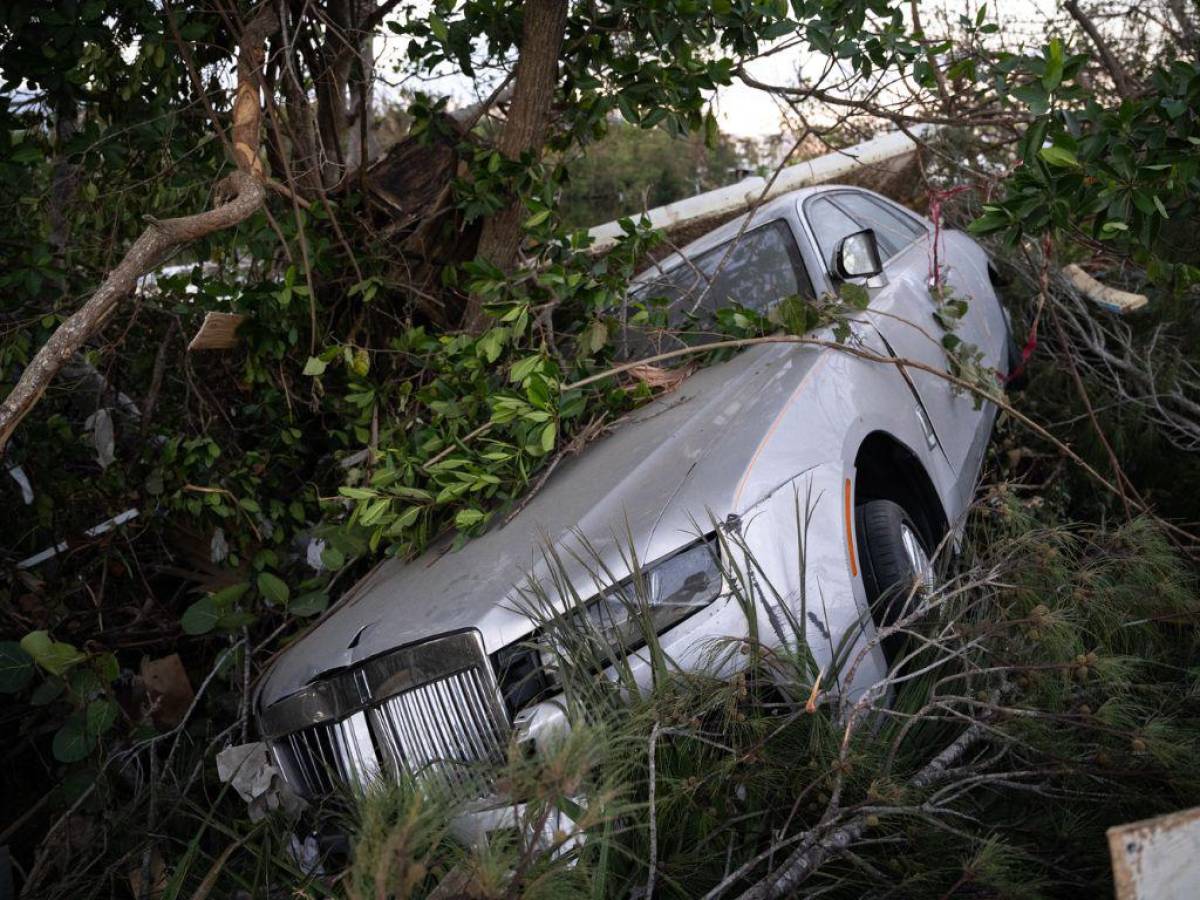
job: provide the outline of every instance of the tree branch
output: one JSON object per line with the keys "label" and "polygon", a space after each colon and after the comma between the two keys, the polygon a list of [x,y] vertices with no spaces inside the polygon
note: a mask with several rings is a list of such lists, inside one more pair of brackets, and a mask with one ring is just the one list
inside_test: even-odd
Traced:
{"label": "tree branch", "polygon": [[1129,99],[1133,94],[1132,83],[1124,68],[1114,55],[1093,21],[1080,8],[1076,0],[1066,0],[1064,7],[1071,16],[1081,27],[1095,46],[1103,65],[1113,80],[1115,89],[1122,99]]}
{"label": "tree branch", "polygon": [[13,432],[38,402],[63,366],[101,329],[122,300],[133,291],[139,278],[157,268],[171,253],[183,245],[246,220],[262,205],[265,197],[262,165],[258,155],[261,108],[257,78],[263,64],[265,39],[277,26],[277,19],[268,4],[263,4],[245,29],[239,47],[237,92],[233,109],[232,144],[238,170],[217,184],[215,192],[217,204],[213,209],[186,217],[153,220],[86,303],[58,327],[25,369],[18,382],[0,406],[0,458],[4,455]]}

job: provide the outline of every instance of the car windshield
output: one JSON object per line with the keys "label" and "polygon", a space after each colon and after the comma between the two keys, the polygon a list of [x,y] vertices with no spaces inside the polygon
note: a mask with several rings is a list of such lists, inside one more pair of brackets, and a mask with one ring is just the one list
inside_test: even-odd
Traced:
{"label": "car windshield", "polygon": [[622,358],[635,359],[720,339],[713,327],[719,309],[738,306],[764,314],[782,298],[799,294],[811,298],[814,292],[787,222],[777,220],[748,231],[693,258],[676,255],[650,272],[631,292],[621,312],[623,323],[617,347]]}

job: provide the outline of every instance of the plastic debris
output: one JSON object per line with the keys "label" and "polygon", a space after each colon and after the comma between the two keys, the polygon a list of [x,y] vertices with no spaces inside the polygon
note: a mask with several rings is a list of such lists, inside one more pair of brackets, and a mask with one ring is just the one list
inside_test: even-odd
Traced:
{"label": "plastic debris", "polygon": [[1063,268],[1063,272],[1073,285],[1086,297],[1107,310],[1120,314],[1124,314],[1138,310],[1148,304],[1147,295],[1124,291],[1104,285],[1076,264],[1070,264]]}
{"label": "plastic debris", "polygon": [[[137,517],[141,513],[137,508],[131,508],[85,531],[84,536],[89,538],[96,537],[113,529]],[[69,541],[62,541],[57,544],[23,560],[17,563],[17,569],[27,569],[37,565],[51,558],[68,549]]]}
{"label": "plastic debris", "polygon": [[304,801],[291,790],[276,767],[266,744],[261,741],[227,747],[217,755],[218,776],[222,783],[228,783],[248,805],[251,821],[257,822],[275,810],[282,809],[290,816],[297,816],[305,807]]}

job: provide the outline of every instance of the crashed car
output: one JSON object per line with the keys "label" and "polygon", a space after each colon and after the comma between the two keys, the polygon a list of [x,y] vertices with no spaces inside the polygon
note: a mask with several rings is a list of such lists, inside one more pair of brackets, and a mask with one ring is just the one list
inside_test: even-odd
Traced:
{"label": "crashed car", "polygon": [[[460,772],[503,761],[512,740],[539,743],[569,726],[554,681],[530,639],[539,626],[519,594],[531,577],[554,583],[543,543],[585,540],[599,567],[586,565],[581,554],[557,555],[584,606],[559,598],[564,616],[614,613],[605,586],[594,583],[597,568],[618,582],[631,576],[630,540],[648,586],[648,613],[664,655],[684,670],[704,665],[711,642],[747,634],[747,611],[724,590],[711,535],[697,534],[697,522],[731,523],[774,590],[754,598],[766,622],[783,602],[804,624],[809,649],[823,667],[844,638],[864,651],[852,684],[827,684],[834,694],[877,684],[887,671],[886,649],[871,640],[882,615],[878,601],[892,586],[932,577],[930,558],[944,540],[951,542],[972,497],[996,410],[938,376],[949,366],[930,282],[935,238],[943,293],[968,301],[953,334],[982,353],[982,366],[1007,369],[1011,339],[985,252],[964,233],[935,230],[931,222],[869,190],[827,185],[788,193],[711,232],[638,278],[632,297],[659,297],[689,322],[732,304],[765,313],[782,298],[826,296],[848,281],[865,287],[870,305],[849,321],[850,332],[828,346],[762,343],[690,375],[576,456],[566,459],[519,513],[453,552],[437,545],[413,561],[386,560],[349,591],[328,617],[278,658],[259,684],[255,704],[258,726],[284,778],[300,795],[314,797],[391,772],[452,785]],[[652,664],[634,637],[617,651],[634,676],[648,681]],[[795,559],[800,528],[806,529],[803,567]],[[796,516],[797,497],[808,498],[805,516]],[[908,360],[919,366],[879,362],[879,357]],[[618,645],[631,630],[610,629]],[[764,628],[763,643],[783,639]]]}

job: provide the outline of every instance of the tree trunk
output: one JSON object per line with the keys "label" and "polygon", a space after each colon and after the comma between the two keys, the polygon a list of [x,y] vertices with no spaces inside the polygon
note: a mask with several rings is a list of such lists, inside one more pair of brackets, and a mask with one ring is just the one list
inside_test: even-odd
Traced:
{"label": "tree trunk", "polygon": [[[522,33],[511,104],[496,148],[505,156],[513,160],[529,150],[539,155],[545,140],[557,79],[557,63],[564,36],[568,7],[568,0],[529,0],[524,6]],[[523,203],[515,197],[507,208],[490,217],[484,222],[477,255],[508,273],[515,265],[522,235]],[[487,322],[480,298],[472,296],[463,319],[464,328],[475,333],[482,331]]]}

